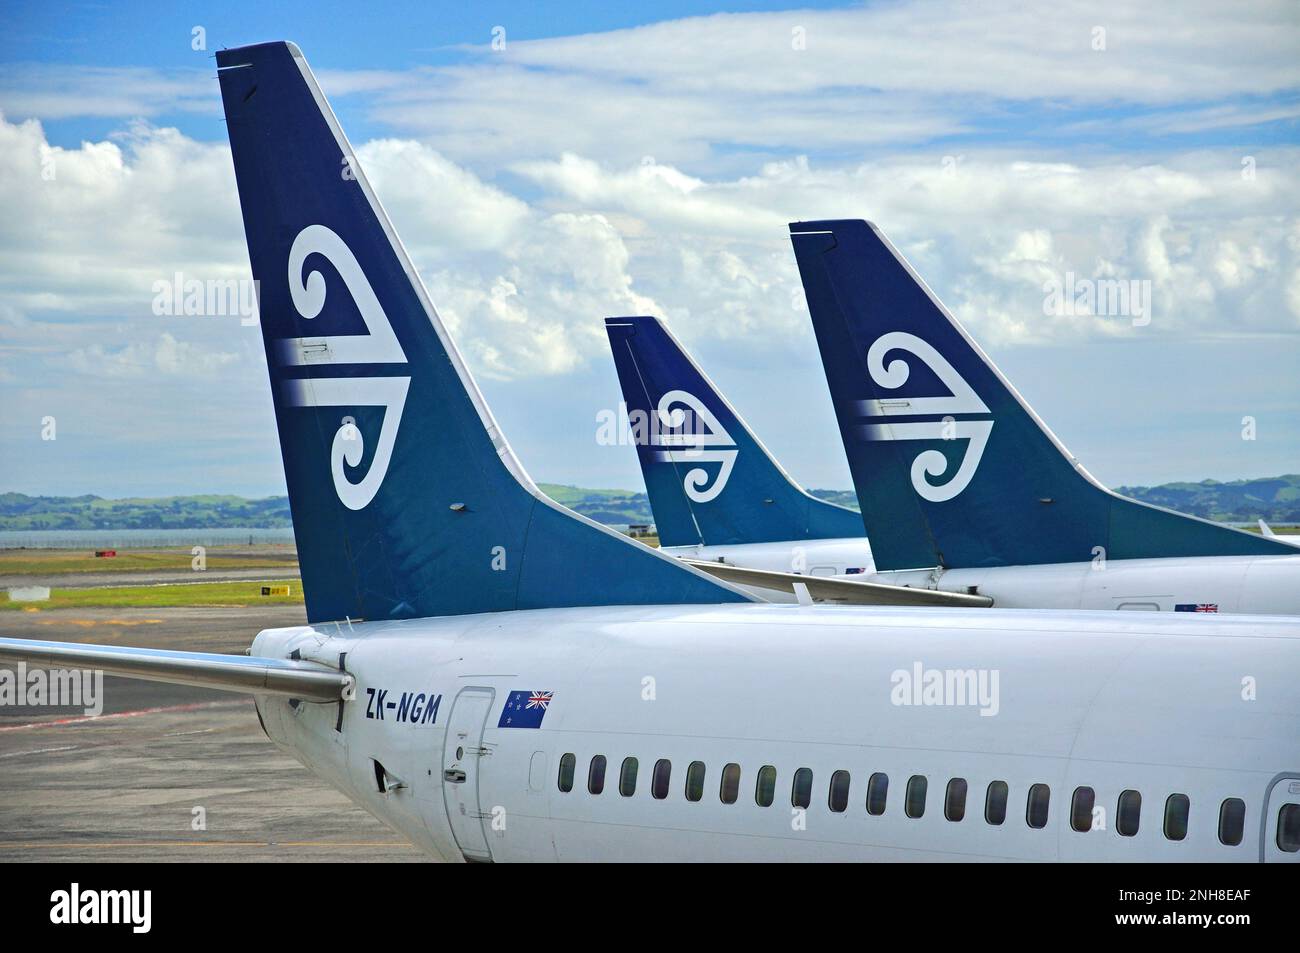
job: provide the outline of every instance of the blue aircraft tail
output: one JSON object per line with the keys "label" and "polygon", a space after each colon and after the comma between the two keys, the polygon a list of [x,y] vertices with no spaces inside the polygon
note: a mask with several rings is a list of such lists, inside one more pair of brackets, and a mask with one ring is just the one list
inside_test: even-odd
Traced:
{"label": "blue aircraft tail", "polygon": [[558,606],[746,601],[739,592],[560,507],[540,493],[518,463],[475,386],[298,48],[279,42],[218,52],[219,76],[253,275],[258,282],[261,323],[309,620],[391,619]]}
{"label": "blue aircraft tail", "polygon": [[960,568],[1084,561],[1103,553],[1107,559],[1295,553],[1283,543],[1121,497],[1102,486],[1069,454],[875,226],[853,220],[794,223],[789,228],[851,471],[878,570],[939,566]]}
{"label": "blue aircraft tail", "polygon": [[792,480],[759,441],[660,320],[653,317],[606,318],[606,326],[639,459],[661,543],[667,546],[732,544],[863,536],[862,518],[853,511],[812,497]]}

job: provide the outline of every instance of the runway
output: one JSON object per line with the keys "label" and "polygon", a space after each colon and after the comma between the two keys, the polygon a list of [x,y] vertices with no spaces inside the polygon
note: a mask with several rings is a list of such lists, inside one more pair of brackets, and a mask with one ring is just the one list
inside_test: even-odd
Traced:
{"label": "runway", "polygon": [[[428,859],[400,837],[277,750],[261,732],[250,697],[236,694],[106,677],[103,714],[88,718],[81,710],[0,706],[0,863],[68,861],[416,861]],[[300,606],[238,608],[54,610],[4,613],[0,629],[8,637],[130,645],[219,652],[243,652],[259,629],[305,622]],[[194,829],[200,813],[207,829]]]}

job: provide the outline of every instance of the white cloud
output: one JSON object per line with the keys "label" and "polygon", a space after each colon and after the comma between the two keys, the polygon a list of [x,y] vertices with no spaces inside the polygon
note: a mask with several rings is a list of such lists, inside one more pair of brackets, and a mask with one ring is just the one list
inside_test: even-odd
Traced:
{"label": "white cloud", "polygon": [[[1227,5],[1209,0],[1128,5],[1065,0],[1036,15],[1014,2],[970,4],[959,0],[913,0],[829,11],[800,10],[693,17],[602,33],[508,42],[502,51],[470,46],[468,63],[388,75],[374,90],[372,115],[406,134],[419,136],[457,160],[492,166],[568,152],[625,166],[645,156],[699,170],[740,172],[750,156],[829,151],[858,156],[1006,126],[1008,140],[1024,135],[1014,118],[1021,115],[1035,138],[1054,128],[1083,142],[1093,130],[1109,137],[1122,130],[1167,135],[1295,120],[1293,103],[1251,102],[1300,87],[1300,36],[1295,5],[1284,0]],[[1098,111],[1118,104],[1139,109],[1140,116],[1098,118]]]}
{"label": "white cloud", "polygon": [[133,378],[152,377],[156,375],[211,378],[219,371],[236,362],[240,356],[236,353],[207,351],[188,341],[178,341],[171,333],[161,332],[155,340],[132,343],[116,349],[106,349],[101,343],[75,349],[58,361],[67,368],[90,376],[115,378],[126,377]]}
{"label": "white cloud", "polygon": [[[460,167],[428,147],[409,140],[384,139],[372,141],[358,148],[358,159],[390,214],[395,217],[409,249],[448,255],[466,251],[477,252],[499,248],[514,239],[529,216],[527,203],[479,180],[474,174]],[[418,227],[409,231],[400,227],[407,220]]]}
{"label": "white cloud", "polygon": [[[992,349],[1065,344],[1082,355],[1091,340],[1130,336],[1170,343],[1300,332],[1300,149],[1260,130],[1296,120],[1300,40],[1293,3],[1162,3],[1106,8],[1070,0],[1032,17],[1019,4],[912,0],[842,10],[717,15],[599,34],[509,43],[502,54],[473,49],[457,65],[400,70],[319,70],[325,92],[386,126],[357,152],[474,372],[503,381],[533,377],[571,383],[608,360],[601,318],[624,313],[661,314],[691,345],[723,340],[757,368],[782,367],[792,340],[808,341],[808,322],[785,226],[795,219],[866,217],[878,222],[960,319]],[[246,279],[249,268],[228,148],[155,123],[220,109],[210,67],[174,71],[39,66],[7,70],[0,81],[0,224],[0,381],[4,386],[0,457],[42,414],[57,413],[69,433],[94,433],[163,454],[202,435],[215,474],[259,440],[277,480],[260,335],[234,318],[163,317],[152,313],[155,281]],[[1065,275],[1151,281],[1153,324],[1043,314],[1044,282]],[[116,134],[62,149],[29,116],[118,118]],[[1252,145],[1195,149],[1169,137],[1206,132]],[[165,375],[168,401],[140,383]],[[1095,26],[1106,28],[1106,50],[1092,49]],[[1178,371],[1152,371],[1151,386],[1167,383]]]}
{"label": "white cloud", "polygon": [[216,87],[212,68],[161,70],[145,67],[95,67],[70,64],[26,63],[9,64],[0,83],[0,111],[19,118],[39,117],[47,121],[72,117],[106,117],[120,119],[151,117],[170,112],[213,112]]}
{"label": "white cloud", "polygon": [[[1300,325],[1297,294],[1300,149],[1276,149],[1260,155],[1254,178],[1242,177],[1235,153],[1201,152],[1151,161],[1060,162],[972,149],[948,163],[924,154],[839,165],[799,159],[765,163],[754,174],[710,180],[653,160],[615,167],[573,153],[515,163],[512,173],[535,187],[529,201],[481,178],[420,142],[388,138],[360,145],[358,154],[429,284],[435,302],[478,372],[502,378],[565,374],[605,354],[602,317],[634,313],[661,314],[688,337],[742,338],[778,354],[783,339],[807,323],[784,223],[821,217],[869,217],[880,224],[951,308],[989,343],[1030,343],[1138,333],[1207,334],[1293,331]],[[200,376],[226,364],[204,364],[196,353],[256,355],[256,334],[232,319],[162,318],[152,313],[153,283],[176,275],[218,280],[245,278],[248,266],[227,148],[136,122],[114,139],[61,150],[46,143],[40,124],[0,122],[0,253],[0,287],[8,312],[34,317],[35,327],[21,336],[32,347],[66,346],[82,356],[70,368],[145,366]],[[1152,281],[1154,323],[1141,332],[1121,322],[1043,314],[1044,282],[1072,271],[1080,277],[1114,277]],[[12,376],[23,359],[12,347],[1,358]]]}
{"label": "white cloud", "polygon": [[1057,0],[1049,17],[1028,17],[1024,5],[1009,1],[975,4],[954,0],[919,0],[907,3],[886,3],[846,10],[727,14],[678,20],[604,33],[510,43],[500,59],[529,67],[641,82],[725,99],[731,92],[753,97],[798,95],[845,87],[898,92],[963,93],[1015,100],[1060,98],[1077,101],[1164,102],[1286,89],[1296,86],[1300,49],[1294,5],[1282,0],[1227,5],[1210,0],[1099,4],[1090,0]]}
{"label": "white cloud", "polygon": [[[1062,0],[1039,12],[1010,1],[975,4],[954,0],[912,0],[825,11],[754,12],[685,18],[601,33],[527,40],[509,37],[504,50],[468,46],[460,63],[405,69],[342,70],[315,63],[327,96],[364,98],[364,109],[401,137],[422,139],[457,162],[488,170],[565,152],[623,166],[647,156],[695,171],[743,173],[752,157],[827,152],[858,157],[996,129],[1004,140],[1042,139],[1049,131],[1085,144],[1093,134],[1185,135],[1208,130],[1240,130],[1266,123],[1294,123],[1298,112],[1289,97],[1300,84],[1300,22],[1292,0],[1226,4],[1212,0],[1156,0],[1138,5]],[[219,109],[210,66],[169,70],[24,64],[0,77],[0,108],[13,117],[148,117]],[[1113,116],[1103,112],[1118,104],[1128,114]]]}

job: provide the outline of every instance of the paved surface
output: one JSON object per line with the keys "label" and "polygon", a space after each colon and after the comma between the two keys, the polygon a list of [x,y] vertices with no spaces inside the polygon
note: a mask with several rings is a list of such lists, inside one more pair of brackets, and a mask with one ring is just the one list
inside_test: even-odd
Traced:
{"label": "paved surface", "polygon": [[[81,710],[0,707],[0,863],[27,861],[415,861],[427,859],[400,837],[278,751],[262,734],[250,698],[234,694],[109,677],[104,679],[104,715],[87,720]],[[242,653],[259,629],[303,623],[301,606],[236,609],[47,610],[35,613],[6,613],[0,621],[3,636]],[[206,830],[193,830],[194,808],[206,811]]]}

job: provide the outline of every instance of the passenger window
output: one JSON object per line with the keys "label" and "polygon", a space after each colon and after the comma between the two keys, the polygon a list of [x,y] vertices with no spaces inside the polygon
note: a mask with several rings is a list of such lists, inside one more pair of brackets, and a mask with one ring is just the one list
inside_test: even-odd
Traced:
{"label": "passenger window", "polygon": [[866,808],[869,815],[880,816],[885,812],[888,788],[888,777],[885,773],[876,772],[870,776],[867,787]]}
{"label": "passenger window", "polygon": [[560,760],[558,778],[558,787],[560,791],[566,793],[572,791],[576,762],[576,756],[572,753],[565,753]]}
{"label": "passenger window", "polygon": [[598,795],[603,792],[606,770],[606,756],[598,755],[592,758],[589,768],[588,789],[591,794]]}
{"label": "passenger window", "polygon": [[837,813],[842,813],[846,810],[849,798],[850,780],[850,772],[843,770],[837,770],[832,774],[828,798],[828,805],[831,811]]}
{"label": "passenger window", "polygon": [[919,818],[924,815],[928,783],[927,777],[918,775],[910,778],[907,784],[905,792],[905,815],[910,818]]}
{"label": "passenger window", "polygon": [[625,797],[630,797],[635,793],[638,769],[638,760],[634,757],[626,757],[622,763],[619,779],[619,793]]}
{"label": "passenger window", "polygon": [[1119,798],[1117,811],[1116,828],[1119,834],[1123,836],[1135,836],[1139,830],[1141,806],[1141,796],[1139,792],[1130,789],[1122,792]]}
{"label": "passenger window", "polygon": [[757,775],[755,794],[755,800],[759,807],[770,807],[774,801],[777,773],[775,767],[770,765],[762,766]]}
{"label": "passenger window", "polygon": [[1242,842],[1244,830],[1245,810],[1245,805],[1243,800],[1236,798],[1227,798],[1222,803],[1219,817],[1218,834],[1220,842],[1227,846],[1237,846]]}
{"label": "passenger window", "polygon": [[1279,849],[1284,852],[1293,853],[1300,851],[1300,804],[1290,803],[1281,806],[1278,817],[1276,842]]}
{"label": "passenger window", "polygon": [[1095,803],[1095,791],[1091,787],[1081,786],[1074,790],[1071,805],[1071,828],[1077,832],[1089,832],[1092,828],[1092,815]]}
{"label": "passenger window", "polygon": [[741,776],[741,767],[735,763],[729,763],[723,768],[720,790],[720,798],[723,804],[732,804],[737,801]]}
{"label": "passenger window", "polygon": [[706,770],[705,763],[698,761],[694,761],[688,767],[686,778],[685,795],[687,801],[694,802],[700,801],[703,795]]}
{"label": "passenger window", "polygon": [[1003,824],[1006,817],[1008,798],[1008,786],[1005,781],[995,780],[990,783],[987,789],[984,816],[987,823],[995,826]]}
{"label": "passenger window", "polygon": [[651,793],[654,799],[665,799],[669,792],[669,788],[671,772],[671,762],[667,759],[659,759],[653,768]]}
{"label": "passenger window", "polygon": [[792,806],[807,809],[811,802],[811,794],[813,778],[813,773],[811,769],[805,767],[797,770],[794,775],[792,787]]}
{"label": "passenger window", "polygon": [[944,816],[950,820],[960,820],[966,816],[966,793],[967,787],[965,777],[954,777],[948,781],[948,788],[944,793]]}
{"label": "passenger window", "polygon": [[1189,808],[1189,798],[1183,794],[1173,794],[1166,800],[1164,823],[1164,833],[1167,838],[1174,841],[1180,841],[1185,839],[1187,832]]}
{"label": "passenger window", "polygon": [[967,780],[959,778],[954,778],[949,781],[946,791],[944,810],[946,820],[959,823],[964,817],[968,787]]}
{"label": "passenger window", "polygon": [[1041,829],[1047,825],[1050,797],[1050,787],[1045,784],[1035,784],[1030,787],[1027,802],[1026,818],[1028,826],[1035,829]]}

